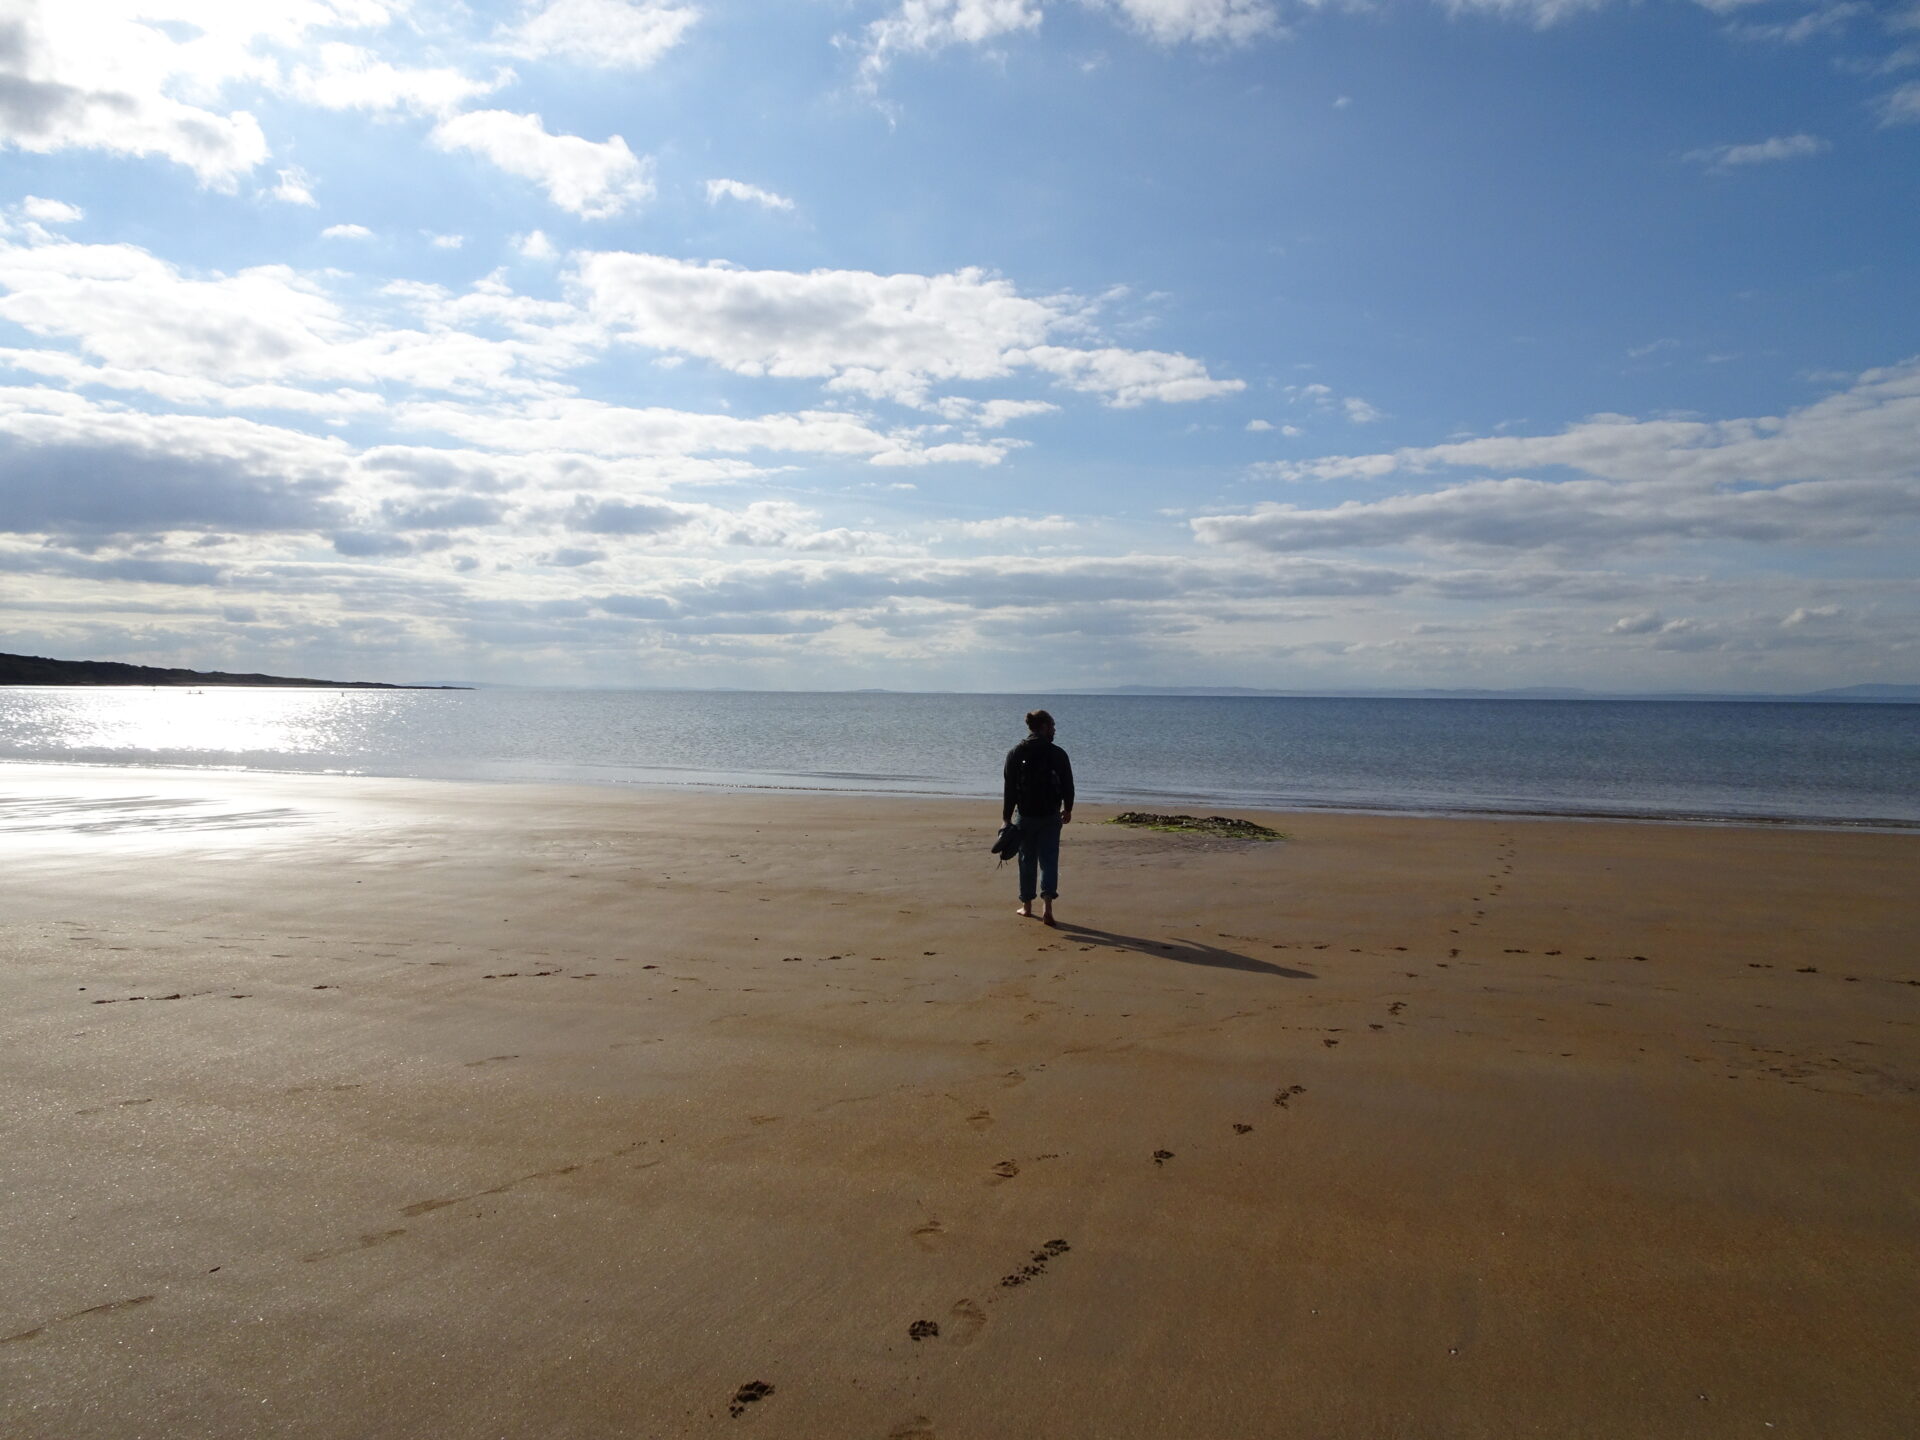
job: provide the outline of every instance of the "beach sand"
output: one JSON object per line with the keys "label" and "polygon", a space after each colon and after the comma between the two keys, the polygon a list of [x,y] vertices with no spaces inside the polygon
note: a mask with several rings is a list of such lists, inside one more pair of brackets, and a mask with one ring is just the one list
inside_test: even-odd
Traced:
{"label": "beach sand", "polygon": [[1316,814],[1261,816],[1289,838],[1241,843],[1115,828],[1088,805],[1065,834],[1060,930],[1015,918],[1013,867],[995,871],[993,803],[16,766],[0,767],[0,1433],[13,1440],[155,1437],[1366,1437],[1909,1437],[1920,1432],[1920,865],[1916,835]]}

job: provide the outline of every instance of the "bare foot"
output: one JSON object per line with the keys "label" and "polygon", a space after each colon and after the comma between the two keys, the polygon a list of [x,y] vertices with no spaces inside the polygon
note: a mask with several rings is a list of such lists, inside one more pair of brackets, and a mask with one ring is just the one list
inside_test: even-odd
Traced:
{"label": "bare foot", "polygon": [[1016,910],[1016,915],[1023,918],[1033,918],[1033,912],[1029,906],[1024,904]]}
{"label": "bare foot", "polygon": [[1053,928],[1057,925],[1050,905],[1045,908],[1041,917],[1043,924]]}

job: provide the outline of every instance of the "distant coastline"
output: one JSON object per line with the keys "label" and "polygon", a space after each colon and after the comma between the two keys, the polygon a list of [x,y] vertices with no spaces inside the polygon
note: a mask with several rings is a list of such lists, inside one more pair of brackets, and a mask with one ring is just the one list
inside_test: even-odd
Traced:
{"label": "distant coastline", "polygon": [[403,685],[363,681],[340,681],[143,666],[117,662],[77,661],[0,653],[0,686],[75,686],[186,687],[327,688],[395,690],[464,688],[444,685]]}
{"label": "distant coastline", "polygon": [[1101,696],[1401,699],[1536,700],[1852,703],[1899,704],[1920,703],[1920,685],[1864,684],[1798,693],[1684,691],[1644,692],[1600,692],[1570,687],[1537,687],[1513,689],[1389,689],[1287,690],[1224,686],[1154,686],[1136,685],[1066,689],[1048,693]]}

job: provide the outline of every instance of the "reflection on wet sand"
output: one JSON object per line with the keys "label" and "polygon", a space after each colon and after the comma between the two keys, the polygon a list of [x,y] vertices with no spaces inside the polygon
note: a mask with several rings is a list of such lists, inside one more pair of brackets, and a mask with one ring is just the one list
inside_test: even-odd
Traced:
{"label": "reflection on wet sand", "polygon": [[223,831],[297,825],[307,820],[304,812],[288,807],[246,810],[230,809],[214,799],[147,795],[85,797],[74,795],[32,796],[0,795],[0,833],[45,833],[106,834],[130,832]]}

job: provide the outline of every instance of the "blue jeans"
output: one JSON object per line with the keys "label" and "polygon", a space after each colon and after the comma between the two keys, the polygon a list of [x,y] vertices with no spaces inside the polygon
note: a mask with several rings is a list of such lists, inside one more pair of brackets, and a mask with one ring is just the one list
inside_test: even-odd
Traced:
{"label": "blue jeans", "polygon": [[1037,817],[1018,815],[1021,837],[1018,863],[1021,904],[1029,904],[1036,896],[1049,902],[1057,897],[1058,866],[1062,825],[1059,813]]}

